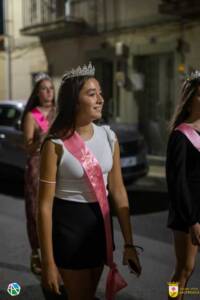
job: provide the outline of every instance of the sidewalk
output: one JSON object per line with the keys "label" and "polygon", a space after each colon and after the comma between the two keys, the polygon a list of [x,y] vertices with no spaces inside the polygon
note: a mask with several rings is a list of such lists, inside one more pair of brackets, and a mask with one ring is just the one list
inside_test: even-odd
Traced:
{"label": "sidewalk", "polygon": [[161,165],[157,166],[159,165],[150,165],[149,167],[149,171],[147,176],[150,177],[159,178],[163,178],[161,179],[165,180],[165,166]]}
{"label": "sidewalk", "polygon": [[148,155],[147,158],[149,166],[149,171],[148,176],[151,177],[159,177],[164,179],[165,177],[165,169],[166,157],[164,156],[162,156]]}
{"label": "sidewalk", "polygon": [[147,176],[141,178],[131,184],[127,186],[127,190],[132,191],[144,191],[166,193],[167,191],[166,179],[165,172],[165,165],[161,164],[160,165],[156,165],[150,164],[149,167],[149,171],[147,175]]}

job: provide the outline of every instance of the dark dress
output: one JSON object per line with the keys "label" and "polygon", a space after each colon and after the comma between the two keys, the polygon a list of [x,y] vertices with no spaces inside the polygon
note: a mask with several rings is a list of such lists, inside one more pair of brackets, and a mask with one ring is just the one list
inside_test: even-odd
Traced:
{"label": "dark dress", "polygon": [[[174,230],[182,231],[188,233],[189,231],[189,227],[197,222],[200,222],[200,153],[192,144],[182,132],[177,130],[172,132],[169,138],[168,146],[167,150],[166,173],[167,182],[168,186],[169,204],[168,227]],[[200,132],[199,137],[200,139]]]}

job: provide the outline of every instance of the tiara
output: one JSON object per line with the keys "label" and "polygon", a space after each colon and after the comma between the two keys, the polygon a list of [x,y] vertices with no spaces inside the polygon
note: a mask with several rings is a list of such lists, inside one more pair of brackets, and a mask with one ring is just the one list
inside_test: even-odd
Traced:
{"label": "tiara", "polygon": [[77,77],[82,76],[94,76],[95,72],[95,67],[91,65],[93,64],[90,61],[87,67],[85,64],[82,68],[79,66],[75,69],[71,69],[71,70],[66,72],[63,76],[62,81],[64,81],[69,78]]}
{"label": "tiara", "polygon": [[50,80],[50,76],[49,78],[48,74],[44,73],[40,72],[42,73],[39,73],[36,75],[34,79],[35,83],[39,82],[39,81],[47,79],[48,80]]}
{"label": "tiara", "polygon": [[191,80],[200,79],[200,71],[196,70],[192,72],[191,72],[190,76],[189,74],[186,80],[191,81]]}

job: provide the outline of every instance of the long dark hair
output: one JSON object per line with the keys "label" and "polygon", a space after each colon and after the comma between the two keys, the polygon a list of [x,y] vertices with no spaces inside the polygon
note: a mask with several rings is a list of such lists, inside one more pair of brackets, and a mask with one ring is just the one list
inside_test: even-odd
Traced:
{"label": "long dark hair", "polygon": [[[21,129],[23,130],[24,121],[26,114],[36,107],[40,105],[40,100],[38,95],[40,86],[43,81],[48,81],[52,82],[51,78],[47,76],[46,78],[43,78],[35,83],[34,87],[30,96],[31,97],[29,97],[24,110],[21,121]],[[53,102],[53,106],[55,106],[55,97],[54,95]]]}
{"label": "long dark hair", "polygon": [[57,115],[49,131],[49,135],[54,136],[58,138],[68,137],[72,135],[75,130],[76,114],[79,100],[79,96],[80,92],[84,85],[86,81],[95,77],[89,76],[77,76],[79,77],[74,77],[62,80],[59,90],[58,94],[57,107]]}
{"label": "long dark hair", "polygon": [[192,79],[188,79],[184,81],[181,90],[181,96],[178,103],[173,116],[170,123],[169,129],[172,131],[179,125],[183,122],[188,118],[190,114],[190,110],[192,102],[192,100],[196,94],[197,92],[197,90],[200,85],[200,78],[196,78]]}

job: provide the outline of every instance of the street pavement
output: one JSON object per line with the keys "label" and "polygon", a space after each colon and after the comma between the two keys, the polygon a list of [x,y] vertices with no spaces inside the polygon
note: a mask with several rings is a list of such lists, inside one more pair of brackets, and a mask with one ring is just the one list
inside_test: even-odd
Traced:
{"label": "street pavement", "polygon": [[[140,256],[143,269],[141,277],[137,278],[132,274],[130,274],[128,268],[121,265],[122,257],[123,242],[118,223],[114,216],[114,231],[116,248],[115,253],[115,257],[119,267],[124,277],[128,283],[128,287],[119,292],[116,298],[118,300],[163,300],[167,299],[168,286],[167,286],[174,263],[174,258],[171,233],[166,227],[167,212],[166,207],[158,204],[164,202],[166,205],[166,195],[162,191],[160,194],[153,189],[148,192],[143,192],[139,189],[134,191],[134,185],[129,187],[129,199],[131,206],[133,230],[134,232],[134,242],[144,248],[144,252]],[[16,299],[23,300],[44,300],[38,279],[29,271],[29,259],[30,251],[26,231],[23,195],[19,188],[15,193],[13,185],[6,189],[1,185],[0,204],[0,299],[5,300],[12,299],[6,290],[9,283],[18,282],[22,288],[20,294]],[[189,285],[191,287],[200,288],[199,277],[200,279],[200,259],[198,254],[197,261],[197,266]],[[104,292],[106,273],[106,269],[99,284],[97,296],[101,299],[104,299]],[[191,295],[184,298],[187,300],[199,300],[200,296]],[[144,180],[143,185],[148,185]]]}

